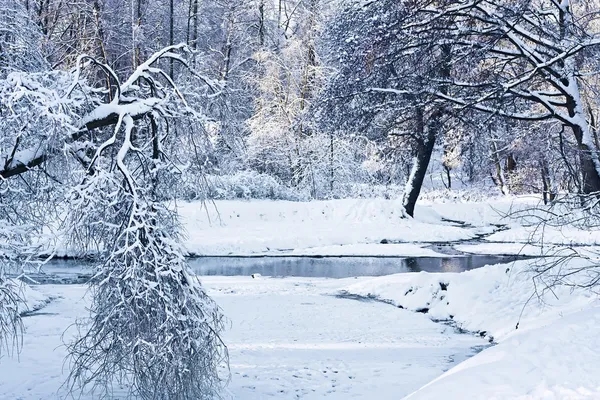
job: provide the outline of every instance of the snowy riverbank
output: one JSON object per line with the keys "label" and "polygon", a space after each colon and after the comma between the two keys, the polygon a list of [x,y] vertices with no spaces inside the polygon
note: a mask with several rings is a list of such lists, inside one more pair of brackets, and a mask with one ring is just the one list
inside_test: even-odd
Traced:
{"label": "snowy riverbank", "polygon": [[[484,340],[475,336],[458,334],[450,327],[432,322],[427,316],[396,308],[380,302],[365,302],[336,297],[335,293],[357,279],[335,279],[220,277],[204,277],[203,282],[209,293],[223,309],[231,324],[224,336],[230,355],[231,381],[224,395],[226,399],[255,400],[267,398],[288,399],[366,399],[395,400],[417,389],[472,354],[478,346],[487,345]],[[33,289],[55,299],[42,310],[25,318],[26,333],[22,353],[17,357],[0,359],[0,398],[28,400],[49,400],[61,398],[66,393],[61,386],[69,369],[62,366],[66,355],[62,334],[67,342],[72,336],[72,328],[68,329],[75,320],[85,316],[88,300],[85,296],[85,287],[80,285],[41,285]],[[88,394],[80,399],[90,400],[98,397]]]}
{"label": "snowy riverbank", "polygon": [[[600,342],[600,303],[596,294],[586,289],[572,289],[564,286],[542,291],[541,281],[536,281],[539,297],[531,297],[535,292],[533,273],[529,271],[530,261],[521,261],[513,264],[499,265],[461,273],[430,274],[426,273],[393,275],[356,283],[344,289],[344,293],[379,299],[403,308],[425,313],[435,320],[450,320],[460,328],[479,333],[497,344],[452,369],[414,393],[409,399],[600,399],[600,388],[596,379],[600,357],[596,350]],[[562,267],[564,272],[592,264],[581,260],[573,260]],[[570,281],[575,284],[587,274],[583,273],[572,277]]]}
{"label": "snowy riverbank", "polygon": [[[542,230],[538,225],[540,216],[544,215],[544,205],[538,211],[531,209],[539,206],[540,200],[534,196],[497,198],[486,202],[424,202],[416,208],[415,218],[402,218],[401,200],[369,199],[351,199],[302,202],[260,200],[200,202],[179,202],[177,207],[186,235],[184,245],[190,255],[219,256],[271,255],[346,256],[366,256],[433,257],[440,256],[439,252],[426,248],[432,244],[451,244],[459,251],[477,254],[499,254],[548,255],[572,245],[593,246],[600,242],[600,231],[591,231],[571,226],[559,228],[546,227]],[[65,245],[65,238],[58,232],[54,234],[47,233],[45,247],[58,256],[76,257],[83,255]],[[537,246],[543,237],[544,246]]]}
{"label": "snowy riverbank", "polygon": [[[197,202],[179,203],[179,211],[188,235],[185,245],[191,254],[214,255],[274,254],[286,253],[316,255],[363,255],[434,256],[439,254],[423,248],[424,244],[462,241],[476,238],[480,235],[493,232],[503,220],[503,213],[516,206],[527,207],[536,199],[524,198],[513,198],[493,203],[432,203],[417,207],[415,218],[402,218],[401,200],[367,199],[355,199],[300,202],[255,200],[251,201],[221,201],[203,204]],[[381,241],[402,242],[400,246],[381,245]]]}
{"label": "snowy riverbank", "polygon": [[[397,399],[407,395],[411,399],[594,399],[600,397],[600,386],[595,384],[600,360],[597,350],[600,339],[600,303],[596,294],[589,290],[558,287],[539,293],[541,298],[533,297],[535,289],[531,267],[533,260],[490,266],[462,273],[407,273],[371,278],[364,277],[339,279],[299,278],[202,277],[203,284],[230,320],[232,326],[223,336],[230,350],[231,378],[225,398],[251,400],[272,397],[284,399]],[[34,299],[54,298],[44,309],[25,317],[26,334],[23,351],[18,358],[1,359],[0,392],[11,398],[26,400],[58,398],[65,375],[61,368],[66,353],[61,337],[68,341],[73,333],[69,328],[75,320],[86,315],[85,287],[80,285],[40,285],[28,290]],[[574,260],[562,267],[563,271],[592,265],[590,261]],[[577,274],[569,282],[580,283],[586,274]],[[494,345],[469,358],[492,341]],[[455,328],[470,331],[460,335]],[[450,321],[452,326],[437,320]]]}
{"label": "snowy riverbank", "polygon": [[[300,202],[255,200],[251,201],[219,201],[203,205],[198,202],[179,203],[179,211],[188,235],[185,245],[191,254],[210,255],[285,254],[306,255],[374,255],[397,256],[440,256],[435,252],[424,247],[429,244],[453,242],[457,250],[479,254],[518,254],[535,256],[554,254],[566,246],[579,245],[593,246],[600,243],[600,232],[567,225],[559,228],[538,225],[548,207],[541,205],[538,197],[523,196],[502,198],[484,202],[425,202],[416,209],[415,218],[402,218],[401,202],[397,200],[371,199],[355,199]],[[479,239],[482,243],[462,245],[458,242]],[[381,244],[387,242],[400,242],[400,244]],[[587,251],[596,251],[590,247]]]}
{"label": "snowy riverbank", "polygon": [[[540,260],[527,260],[460,273],[407,273],[371,278],[297,278],[203,277],[203,282],[232,323],[224,338],[230,349],[232,379],[226,394],[229,398],[248,400],[265,398],[300,399],[396,399],[410,395],[410,399],[600,399],[600,386],[595,384],[600,358],[597,352],[600,329],[600,301],[592,291],[561,286],[534,294],[543,284],[529,268]],[[190,253],[206,255],[369,255],[438,257],[443,249],[426,247],[431,243],[449,242],[455,250],[481,254],[570,255],[569,244],[586,245],[578,248],[589,260],[575,259],[563,265],[563,273],[569,268],[596,265],[599,261],[596,243],[600,243],[600,233],[571,226],[544,229],[548,242],[542,247],[528,243],[528,236],[536,233],[535,217],[508,219],[504,215],[536,205],[537,198],[506,198],[489,203],[429,203],[417,208],[416,219],[402,219],[398,200],[337,200],[302,203],[279,201],[221,201],[214,204],[186,203],[178,205],[188,236],[185,245]],[[27,334],[20,359],[1,359],[0,392],[22,400],[53,399],[65,377],[60,368],[65,356],[61,335],[78,318],[86,316],[85,287],[78,285],[41,285],[29,290],[32,301],[54,298],[44,309],[25,318]],[[568,278],[574,285],[591,276],[592,270]],[[495,345],[467,360],[477,346],[487,346],[491,341]],[[442,320],[470,332],[459,335],[452,326],[434,321]]]}

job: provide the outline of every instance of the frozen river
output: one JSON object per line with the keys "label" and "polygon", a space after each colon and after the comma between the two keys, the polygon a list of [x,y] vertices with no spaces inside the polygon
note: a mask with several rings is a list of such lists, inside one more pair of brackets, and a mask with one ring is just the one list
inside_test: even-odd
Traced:
{"label": "frozen river", "polygon": [[[230,352],[231,379],[224,397],[247,400],[273,398],[282,399],[397,399],[419,388],[452,366],[478,351],[487,342],[472,335],[456,333],[450,326],[433,322],[425,315],[403,310],[381,302],[344,299],[335,296],[342,288],[363,278],[334,279],[293,277],[283,278],[263,278],[211,276],[202,278],[204,286],[222,308],[230,323],[230,329],[223,335]],[[44,309],[25,318],[27,331],[22,352],[18,358],[3,358],[0,363],[0,392],[3,398],[29,400],[61,398],[64,392],[59,389],[66,375],[64,340],[68,341],[71,336],[63,333],[76,319],[86,315],[85,286],[77,284],[65,285],[38,285],[35,289],[55,298]],[[97,395],[86,395],[81,399],[95,399]]]}

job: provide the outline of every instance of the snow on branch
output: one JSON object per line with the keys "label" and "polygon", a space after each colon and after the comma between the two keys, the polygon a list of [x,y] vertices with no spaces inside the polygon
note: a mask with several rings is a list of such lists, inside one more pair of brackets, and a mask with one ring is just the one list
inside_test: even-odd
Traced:
{"label": "snow on branch", "polygon": [[[117,73],[109,66],[88,55],[79,56],[76,67],[71,74],[57,73],[36,74],[12,73],[4,80],[0,80],[0,111],[4,117],[0,124],[4,131],[17,135],[19,131],[26,130],[32,139],[20,142],[19,148],[0,146],[0,177],[6,179],[23,173],[42,164],[54,155],[60,153],[64,147],[87,136],[89,132],[116,125],[126,115],[135,122],[152,114],[158,116],[175,116],[182,113],[199,115],[188,103],[177,85],[170,76],[157,66],[159,60],[172,59],[190,68],[181,53],[187,51],[187,45],[180,44],[167,47],[155,53],[143,63],[121,84]],[[83,78],[84,70],[91,67],[97,67],[108,76],[109,87],[102,90],[89,86]],[[190,70],[190,73],[204,83],[216,94],[218,85]],[[30,123],[20,127],[15,126],[22,118],[39,122],[39,132],[34,131]],[[59,86],[67,87],[66,93],[61,94]],[[39,133],[52,133],[39,135],[37,142],[33,138]],[[41,118],[51,122],[41,123]]]}

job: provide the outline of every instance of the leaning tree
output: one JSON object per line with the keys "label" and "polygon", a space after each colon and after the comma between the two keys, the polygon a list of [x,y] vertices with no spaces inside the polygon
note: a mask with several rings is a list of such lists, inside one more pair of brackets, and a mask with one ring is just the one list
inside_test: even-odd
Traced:
{"label": "leaning tree", "polygon": [[[185,261],[174,198],[173,184],[177,181],[182,167],[175,162],[178,139],[170,128],[174,121],[186,121],[191,125],[205,123],[202,102],[219,93],[219,84],[195,73],[188,63],[186,45],[173,45],[154,53],[128,76],[122,77],[110,66],[91,56],[81,55],[72,71],[51,71],[43,64],[36,70],[27,63],[2,59],[12,67],[0,76],[0,207],[12,211],[6,218],[11,224],[0,229],[0,263],[37,254],[26,247],[35,229],[62,221],[60,229],[74,249],[95,251],[97,263],[96,272],[90,282],[91,301],[90,316],[78,322],[74,340],[68,344],[70,372],[68,384],[70,390],[92,390],[96,396],[111,396],[116,388],[125,388],[125,394],[147,399],[200,399],[216,397],[225,380],[220,372],[227,362],[227,351],[219,336],[224,323],[221,311],[190,272]],[[0,341],[19,337],[18,293],[0,276]],[[177,84],[167,71],[172,62],[181,66],[181,84]],[[39,202],[25,210],[18,202],[29,194]],[[17,44],[25,49],[28,42],[16,37],[1,41],[3,46]],[[40,206],[52,202],[58,211],[48,216]],[[188,104],[184,88],[193,88],[195,104]]]}
{"label": "leaning tree", "polygon": [[[424,91],[425,87],[433,88],[435,92],[450,94],[448,82],[451,78],[453,69],[450,46],[426,45],[432,38],[431,34],[422,34],[422,46],[415,46],[413,41],[418,32],[401,32],[402,24],[408,22],[412,16],[412,2],[383,0],[365,3],[350,3],[341,14],[334,18],[328,31],[323,38],[324,46],[330,50],[330,61],[337,69],[330,80],[324,94],[321,122],[330,129],[337,130],[341,127],[350,132],[366,132],[373,140],[400,140],[412,150],[412,168],[407,180],[403,202],[406,213],[412,217],[435,146],[454,122],[455,114],[434,96]],[[436,25],[439,30],[452,23],[452,19],[440,19]]]}

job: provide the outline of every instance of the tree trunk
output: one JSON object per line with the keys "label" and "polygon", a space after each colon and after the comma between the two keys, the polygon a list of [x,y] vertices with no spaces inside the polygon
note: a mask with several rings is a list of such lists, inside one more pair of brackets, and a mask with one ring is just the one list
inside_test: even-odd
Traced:
{"label": "tree trunk", "polygon": [[547,161],[544,156],[540,163],[543,187],[543,198],[544,204],[548,204],[554,202],[557,194],[557,191],[553,177]]}
{"label": "tree trunk", "polygon": [[509,189],[507,185],[503,167],[498,152],[496,141],[492,138],[492,155],[496,170],[496,175],[492,177],[494,182],[500,189],[503,195],[509,195]]}
{"label": "tree trunk", "polygon": [[426,174],[433,151],[438,129],[438,122],[439,116],[433,116],[429,119],[433,122],[427,128],[427,134],[425,135],[424,117],[421,109],[419,108],[416,113],[416,122],[417,136],[423,139],[418,141],[416,154],[413,163],[412,169],[406,185],[404,193],[403,204],[406,214],[413,217],[415,208]]}
{"label": "tree trunk", "polygon": [[449,166],[445,165],[443,166],[446,173],[447,183],[446,188],[449,190],[453,189],[452,188],[451,172],[451,168]]}
{"label": "tree trunk", "polygon": [[[431,158],[437,137],[442,132],[443,126],[443,118],[446,111],[442,108],[436,108],[432,114],[428,116],[428,122],[426,127],[425,122],[424,115],[422,107],[417,105],[415,118],[416,124],[417,150],[410,176],[407,182],[404,193],[403,205],[406,212],[409,216],[414,217],[414,211],[426,174]],[[448,80],[451,76],[451,61],[452,49],[450,45],[441,45],[441,51],[442,51],[439,70],[438,69],[437,74],[442,81]],[[448,88],[442,85],[439,90],[444,94],[448,94]]]}
{"label": "tree trunk", "polygon": [[229,75],[231,62],[231,58],[233,46],[233,37],[235,25],[236,21],[235,20],[234,10],[230,9],[230,14],[227,25],[226,40],[223,50],[224,57],[222,70],[221,71],[221,79],[225,82],[227,82]]}
{"label": "tree trunk", "polygon": [[583,183],[583,187],[582,188],[583,194],[600,193],[600,175],[598,171],[598,166],[597,151],[591,148],[589,144],[585,142],[585,133],[580,126],[573,126],[572,129],[578,145]]}
{"label": "tree trunk", "polygon": [[264,28],[265,24],[264,5],[264,0],[261,0],[260,4],[259,5],[259,33],[258,31],[259,37],[259,44],[261,48],[263,48],[265,43],[265,33]]}
{"label": "tree trunk", "polygon": [[[174,45],[174,0],[170,0],[169,7],[169,44],[170,46]],[[171,57],[171,59],[169,59],[169,75],[172,80],[174,76],[174,61]]]}
{"label": "tree trunk", "polygon": [[334,143],[333,134],[330,134],[330,194],[333,199],[334,189],[335,178],[334,159],[335,154],[334,151]]}

